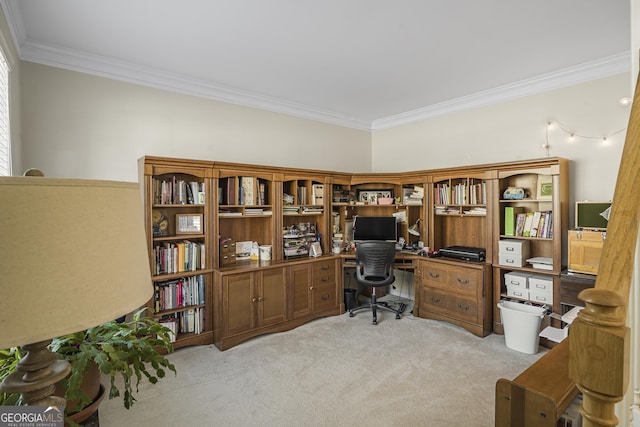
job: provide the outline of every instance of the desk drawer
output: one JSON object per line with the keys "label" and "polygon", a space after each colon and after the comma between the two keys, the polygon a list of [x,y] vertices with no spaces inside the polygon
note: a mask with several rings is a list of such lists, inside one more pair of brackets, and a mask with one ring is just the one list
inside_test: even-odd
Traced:
{"label": "desk drawer", "polygon": [[335,284],[336,280],[336,260],[328,260],[326,261],[317,262],[313,264],[312,277],[312,282],[314,286],[322,286],[324,285]]}
{"label": "desk drawer", "polygon": [[313,311],[316,312],[328,310],[337,306],[338,304],[336,297],[336,287],[334,283],[328,285],[318,286],[314,286],[312,290],[313,306]]}
{"label": "desk drawer", "polygon": [[446,293],[436,288],[425,287],[423,290],[422,300],[423,310],[429,311],[452,317],[463,321],[475,323],[478,321],[478,305],[475,300],[469,299]]}
{"label": "desk drawer", "polygon": [[423,284],[430,286],[471,296],[475,296],[478,288],[482,283],[482,272],[478,270],[461,267],[445,265],[437,265],[427,264],[423,270],[422,275]]}

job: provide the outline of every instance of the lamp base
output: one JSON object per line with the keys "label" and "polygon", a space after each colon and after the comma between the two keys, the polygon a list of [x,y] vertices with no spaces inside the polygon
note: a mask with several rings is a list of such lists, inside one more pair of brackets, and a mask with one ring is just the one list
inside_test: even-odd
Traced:
{"label": "lamp base", "polygon": [[20,393],[22,402],[30,406],[50,406],[65,407],[65,397],[53,396],[55,383],[66,377],[72,369],[67,361],[59,360],[57,355],[49,350],[48,346],[52,340],[46,340],[22,346],[26,353],[24,357],[19,361],[15,372],[6,377],[0,385],[0,391],[12,393]]}

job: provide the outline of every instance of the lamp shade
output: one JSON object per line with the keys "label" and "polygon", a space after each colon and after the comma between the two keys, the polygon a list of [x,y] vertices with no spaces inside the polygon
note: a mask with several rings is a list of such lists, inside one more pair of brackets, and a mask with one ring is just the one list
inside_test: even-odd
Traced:
{"label": "lamp shade", "polygon": [[150,274],[140,190],[136,183],[35,177],[0,177],[0,348],[6,348],[40,341],[86,329],[117,318],[138,308],[151,298],[153,290]]}

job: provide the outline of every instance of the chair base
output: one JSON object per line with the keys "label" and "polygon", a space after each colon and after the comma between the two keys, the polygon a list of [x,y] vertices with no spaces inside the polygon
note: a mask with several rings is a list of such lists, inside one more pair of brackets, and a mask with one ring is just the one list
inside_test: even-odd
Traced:
{"label": "chair base", "polygon": [[388,302],[384,301],[377,301],[375,293],[371,297],[371,302],[362,304],[354,308],[349,310],[349,316],[354,317],[355,312],[360,311],[366,309],[371,309],[373,318],[372,319],[372,324],[377,326],[377,310],[378,308],[386,310],[392,312],[396,314],[396,319],[400,319],[403,312],[406,307],[405,303],[401,303],[397,309],[392,307]]}

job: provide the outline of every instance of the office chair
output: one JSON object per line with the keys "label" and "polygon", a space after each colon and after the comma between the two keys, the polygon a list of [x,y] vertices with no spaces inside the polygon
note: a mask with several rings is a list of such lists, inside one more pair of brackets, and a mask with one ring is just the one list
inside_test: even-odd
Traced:
{"label": "office chair", "polygon": [[395,280],[394,272],[395,246],[394,242],[378,241],[363,241],[357,244],[356,251],[356,279],[358,283],[372,288],[372,293],[370,302],[358,306],[349,310],[349,316],[353,318],[355,311],[371,308],[373,317],[372,324],[377,325],[377,309],[380,308],[390,311],[396,314],[396,319],[400,319],[400,316],[404,310],[405,304],[401,303],[397,310],[384,301],[377,302],[376,288],[391,285]]}

